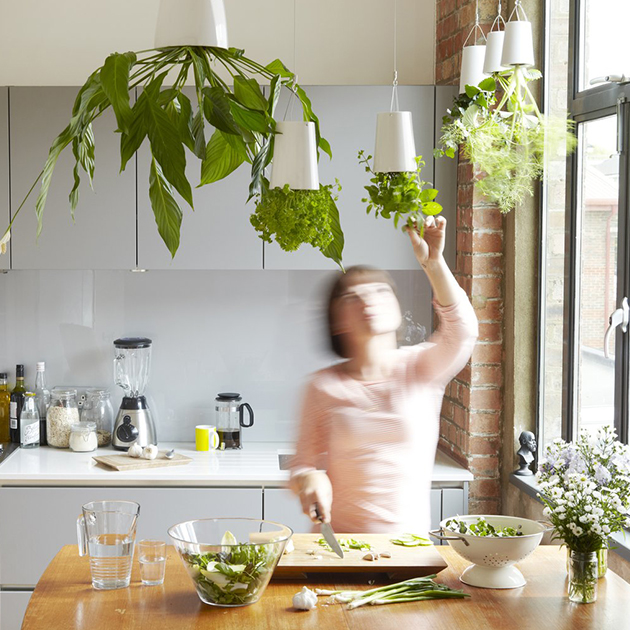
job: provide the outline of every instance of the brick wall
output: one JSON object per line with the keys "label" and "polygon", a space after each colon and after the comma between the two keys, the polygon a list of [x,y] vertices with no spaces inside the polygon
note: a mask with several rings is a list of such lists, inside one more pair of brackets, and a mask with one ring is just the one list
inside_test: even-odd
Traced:
{"label": "brick wall", "polygon": [[[501,509],[500,475],[503,409],[503,251],[504,219],[499,210],[474,190],[473,166],[460,158],[458,169],[457,221],[457,261],[455,276],[470,297],[479,321],[480,336],[472,357],[468,364],[447,388],[442,409],[440,448],[469,468],[476,478],[470,486],[469,507],[470,513],[499,513]],[[436,82],[441,85],[458,84],[462,47],[475,21],[475,2],[468,0],[437,0],[436,65]],[[479,0],[481,26],[487,33],[495,16],[497,3]]]}

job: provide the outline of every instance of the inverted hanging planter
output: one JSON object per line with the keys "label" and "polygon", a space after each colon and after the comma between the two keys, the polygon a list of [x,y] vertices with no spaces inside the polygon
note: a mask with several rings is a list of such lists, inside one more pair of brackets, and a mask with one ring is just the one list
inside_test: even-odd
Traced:
{"label": "inverted hanging planter", "polygon": [[[480,26],[476,23],[464,43],[460,73],[459,93],[464,94],[466,85],[477,86],[487,76],[484,72],[484,62],[486,54],[486,38]],[[478,29],[483,39],[484,44],[476,44],[474,39],[472,45],[467,45],[467,42]]]}
{"label": "inverted hanging planter", "polygon": [[417,170],[416,158],[415,145],[411,111],[393,111],[378,114],[374,158],[374,172],[379,173],[408,172]]}
{"label": "inverted hanging planter", "polygon": [[501,63],[504,66],[515,66],[519,65],[528,66],[534,66],[534,52],[532,30],[532,26],[518,0],[510,17],[505,27],[505,33]]}
{"label": "inverted hanging planter", "polygon": [[490,31],[487,36],[485,56],[483,70],[485,74],[490,75],[496,72],[501,72],[507,69],[501,62],[502,58],[505,32],[500,29],[502,24],[505,29],[505,22],[499,12],[493,23]]}
{"label": "inverted hanging planter", "polygon": [[317,161],[317,143],[314,123],[299,121],[285,121],[276,123],[277,133],[274,138],[274,153],[270,183],[270,188],[283,188],[287,183],[292,190],[319,190],[319,181]]}
{"label": "inverted hanging planter", "polygon": [[160,4],[155,37],[155,48],[162,48],[178,46],[198,46],[228,48],[227,22],[223,0],[160,0]]}

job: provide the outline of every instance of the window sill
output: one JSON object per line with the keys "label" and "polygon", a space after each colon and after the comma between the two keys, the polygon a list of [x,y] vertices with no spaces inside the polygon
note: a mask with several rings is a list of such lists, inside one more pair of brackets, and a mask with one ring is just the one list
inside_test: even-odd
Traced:
{"label": "window sill", "polygon": [[[630,562],[630,530],[624,530],[609,537],[609,546],[610,550],[622,557],[626,561]],[[535,476],[530,476],[526,477],[518,476],[512,473],[510,476],[510,483],[526,494],[540,502],[540,499],[537,497],[538,489]]]}

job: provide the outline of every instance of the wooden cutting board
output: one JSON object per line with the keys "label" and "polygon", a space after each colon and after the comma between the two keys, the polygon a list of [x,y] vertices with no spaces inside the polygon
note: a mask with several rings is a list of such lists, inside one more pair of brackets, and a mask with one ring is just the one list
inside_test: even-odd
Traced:
{"label": "wooden cutting board", "polygon": [[[292,538],[295,548],[293,552],[283,555],[274,572],[274,578],[295,577],[318,573],[384,573],[400,575],[404,577],[417,577],[437,573],[446,568],[447,564],[434,547],[405,547],[393,544],[389,540],[397,536],[385,534],[336,534],[337,539],[352,538],[370,543],[377,552],[389,552],[392,558],[380,558],[375,561],[363,560],[363,556],[369,552],[358,550],[344,551],[344,559],[340,558],[334,553],[319,545],[317,541],[321,538],[321,534],[294,534]],[[321,560],[307,553],[311,549]]]}
{"label": "wooden cutting board", "polygon": [[127,454],[100,456],[94,456],[93,459],[99,463],[109,468],[119,471],[126,471],[159,467],[185,465],[192,461],[190,457],[175,453],[172,459],[167,459],[165,456],[166,450],[159,452],[156,459],[148,460],[131,457]]}

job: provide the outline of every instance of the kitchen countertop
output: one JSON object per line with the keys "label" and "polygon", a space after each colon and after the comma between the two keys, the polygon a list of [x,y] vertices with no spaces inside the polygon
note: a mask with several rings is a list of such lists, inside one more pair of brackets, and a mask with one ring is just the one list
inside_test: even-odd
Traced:
{"label": "kitchen countertop", "polygon": [[[186,465],[127,471],[113,471],[93,461],[93,455],[121,454],[112,448],[99,449],[93,453],[75,453],[68,450],[45,447],[34,449],[18,449],[7,457],[0,465],[0,486],[150,486],[209,487],[215,486],[232,487],[285,487],[290,473],[280,469],[278,454],[291,454],[293,445],[289,443],[249,443],[241,450],[204,452],[196,452],[192,443],[160,443],[161,450],[174,448],[176,452],[190,457],[194,460]],[[445,486],[460,486],[464,482],[472,481],[473,475],[439,450],[433,472],[432,482]]]}

